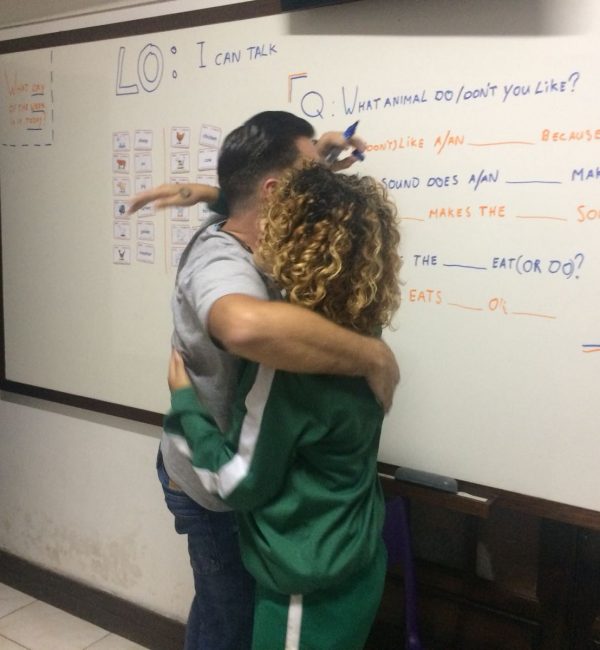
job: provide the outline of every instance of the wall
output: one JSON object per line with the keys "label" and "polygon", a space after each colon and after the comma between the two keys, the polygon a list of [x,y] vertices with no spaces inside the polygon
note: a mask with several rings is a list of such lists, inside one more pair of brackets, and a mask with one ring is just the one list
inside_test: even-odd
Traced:
{"label": "wall", "polygon": [[15,398],[3,393],[0,405],[0,548],[57,572],[69,576],[171,617],[184,620],[192,594],[191,572],[184,538],[180,538],[173,529],[172,519],[164,504],[154,468],[159,432],[156,428],[27,398]]}
{"label": "wall", "polygon": [[[38,400],[0,393],[0,548],[52,570],[87,583],[170,617],[185,620],[193,590],[185,539],[175,533],[171,517],[165,507],[154,467],[160,432],[157,428]],[[0,40],[148,16],[152,10],[158,13],[204,8],[209,2],[166,2],[157,7],[138,7],[127,10],[43,23],[20,28],[0,29]]]}
{"label": "wall", "polygon": [[[0,547],[25,558],[89,583],[171,616],[184,618],[191,592],[191,583],[184,541],[175,535],[169,515],[164,508],[153,470],[158,431],[153,428],[39,401],[2,395],[0,408]],[[87,17],[0,32],[0,38],[8,38],[93,24],[94,17]],[[108,14],[102,14],[95,22],[109,22]],[[491,14],[489,24],[496,24]]]}

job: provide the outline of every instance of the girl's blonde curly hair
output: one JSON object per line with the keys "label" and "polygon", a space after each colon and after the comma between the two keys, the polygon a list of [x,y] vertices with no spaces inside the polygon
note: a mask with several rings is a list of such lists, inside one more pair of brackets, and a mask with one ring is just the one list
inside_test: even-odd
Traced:
{"label": "girl's blonde curly hair", "polygon": [[394,204],[388,199],[385,189],[370,176],[337,174],[322,166],[313,163],[288,172],[283,176],[263,209],[261,224],[262,234],[256,255],[258,262],[286,294],[289,301],[321,313],[334,322],[365,334],[377,334],[383,326],[389,325],[393,314],[400,304],[399,274],[400,262],[398,247],[400,239]]}

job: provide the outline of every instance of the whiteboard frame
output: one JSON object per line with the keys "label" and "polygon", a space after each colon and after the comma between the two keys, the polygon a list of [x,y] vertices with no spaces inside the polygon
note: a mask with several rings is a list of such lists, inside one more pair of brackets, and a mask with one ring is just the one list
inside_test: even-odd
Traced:
{"label": "whiteboard frame", "polygon": [[[67,45],[71,45],[162,32],[274,15],[285,13],[279,0],[251,0],[251,1],[163,16],[159,16],[113,24],[108,24],[0,41],[0,54],[4,54]],[[2,259],[2,210],[0,205],[0,304],[0,390],[49,401],[158,426],[162,424],[163,414],[115,403],[59,391],[44,387],[17,382],[6,376],[6,365],[4,295],[4,285]],[[600,512],[483,486],[460,482],[460,488],[485,496],[500,506],[510,508],[546,518],[589,528],[600,530]],[[443,506],[449,495],[441,495],[437,500],[434,492],[431,501]],[[358,0],[328,0],[321,5],[350,3]],[[307,8],[315,8],[314,4],[307,4]]]}

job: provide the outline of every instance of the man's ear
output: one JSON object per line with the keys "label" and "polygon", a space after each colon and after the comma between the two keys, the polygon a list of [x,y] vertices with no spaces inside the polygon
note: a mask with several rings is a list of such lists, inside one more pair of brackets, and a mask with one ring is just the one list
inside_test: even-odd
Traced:
{"label": "man's ear", "polygon": [[269,176],[265,178],[261,186],[261,190],[263,194],[263,196],[267,197],[274,191],[277,186],[279,179],[273,176]]}

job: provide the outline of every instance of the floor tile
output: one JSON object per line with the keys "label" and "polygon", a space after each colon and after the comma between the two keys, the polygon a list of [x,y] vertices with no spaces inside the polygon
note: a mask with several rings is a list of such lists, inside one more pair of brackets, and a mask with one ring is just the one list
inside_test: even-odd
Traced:
{"label": "floor tile", "polygon": [[1,618],[33,602],[36,600],[32,597],[3,584],[0,584],[0,618]]}
{"label": "floor tile", "polygon": [[23,646],[17,644],[4,637],[0,636],[0,650],[23,650]]}
{"label": "floor tile", "polygon": [[117,635],[111,634],[103,639],[91,645],[85,650],[146,650],[144,647]]}
{"label": "floor tile", "polygon": [[31,650],[83,650],[108,634],[105,630],[40,601],[35,602],[12,613],[0,620],[0,635],[5,637]]}

